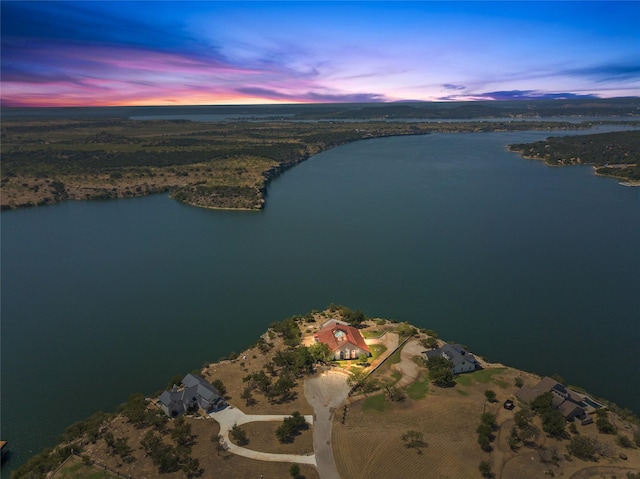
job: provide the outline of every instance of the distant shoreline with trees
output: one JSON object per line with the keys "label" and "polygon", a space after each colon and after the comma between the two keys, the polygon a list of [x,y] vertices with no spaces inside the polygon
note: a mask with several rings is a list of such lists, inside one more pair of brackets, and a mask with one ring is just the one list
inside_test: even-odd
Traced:
{"label": "distant shoreline with trees", "polygon": [[259,210],[265,206],[268,185],[272,180],[299,163],[323,151],[355,141],[392,136],[446,133],[542,130],[569,130],[589,128],[593,123],[575,123],[558,121],[481,121],[421,123],[399,122],[217,122],[213,123],[169,120],[86,119],[81,120],[49,119],[45,120],[9,120],[2,123],[2,165],[0,185],[2,189],[1,208],[9,209],[52,204],[68,200],[89,200],[134,197],[169,191],[174,199],[190,205],[208,208],[238,210]]}

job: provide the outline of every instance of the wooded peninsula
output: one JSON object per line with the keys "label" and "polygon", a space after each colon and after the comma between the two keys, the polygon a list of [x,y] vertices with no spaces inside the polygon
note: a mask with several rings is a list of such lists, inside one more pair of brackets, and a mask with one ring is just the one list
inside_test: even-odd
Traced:
{"label": "wooded peninsula", "polygon": [[593,165],[597,174],[626,180],[631,184],[640,184],[640,131],[636,130],[587,135],[554,137],[528,144],[515,144],[509,145],[510,150],[517,152],[526,158],[541,160],[551,166],[580,165],[578,164]]}

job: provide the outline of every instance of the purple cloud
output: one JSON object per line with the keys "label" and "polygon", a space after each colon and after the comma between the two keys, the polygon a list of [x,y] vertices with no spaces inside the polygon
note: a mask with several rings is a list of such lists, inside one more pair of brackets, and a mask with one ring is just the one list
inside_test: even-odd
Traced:
{"label": "purple cloud", "polygon": [[245,87],[234,89],[239,93],[273,100],[299,102],[317,102],[340,103],[362,103],[383,102],[388,100],[383,95],[372,93],[327,93],[314,91],[310,91],[297,93],[288,93],[260,87]]}
{"label": "purple cloud", "polygon": [[560,93],[542,92],[534,90],[512,90],[508,91],[499,91],[479,93],[470,93],[463,95],[450,95],[438,98],[438,100],[445,101],[489,100],[542,100],[561,99],[600,98],[596,95],[590,94],[580,94],[564,92]]}

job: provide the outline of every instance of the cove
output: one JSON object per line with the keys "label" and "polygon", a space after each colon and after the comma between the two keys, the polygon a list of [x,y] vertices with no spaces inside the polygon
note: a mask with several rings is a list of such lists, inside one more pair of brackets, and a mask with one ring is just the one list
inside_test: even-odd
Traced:
{"label": "cove", "polygon": [[338,302],[369,315],[394,318],[438,331],[443,338],[466,344],[475,352],[494,361],[543,374],[558,374],[598,395],[640,412],[640,383],[633,358],[639,342],[640,280],[640,189],[620,187],[615,179],[594,177],[591,167],[551,168],[507,151],[506,144],[545,139],[549,132],[523,132],[383,138],[349,144],[315,156],[272,182],[264,212],[211,211],[182,205],[164,196],[97,202],[76,202],[2,213],[2,432],[15,454],[5,467],[12,468],[54,441],[65,426],[100,409],[111,410],[135,391],[154,394],[174,375],[185,373],[255,341],[271,322]]}

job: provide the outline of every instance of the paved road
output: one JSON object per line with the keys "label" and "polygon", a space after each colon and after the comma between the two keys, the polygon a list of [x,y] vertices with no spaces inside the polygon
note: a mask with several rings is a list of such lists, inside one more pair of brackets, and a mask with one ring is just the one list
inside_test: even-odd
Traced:
{"label": "paved road", "polygon": [[318,472],[320,479],[340,479],[335,462],[331,442],[332,417],[335,408],[343,403],[347,397],[349,388],[346,382],[347,375],[339,372],[330,371],[322,374],[318,377],[305,380],[304,388],[305,396],[314,409],[314,422],[313,435],[314,449]]}
{"label": "paved road", "polygon": [[[266,453],[245,448],[232,443],[229,439],[229,432],[234,425],[242,425],[250,422],[265,421],[281,421],[289,415],[247,415],[239,409],[234,407],[228,407],[222,410],[212,413],[208,416],[216,420],[220,425],[220,433],[223,437],[228,451],[238,455],[253,459],[266,461],[279,462],[287,462],[316,465],[316,458],[314,454],[305,455],[283,454]],[[305,420],[310,424],[314,424],[313,416],[305,415]]]}

